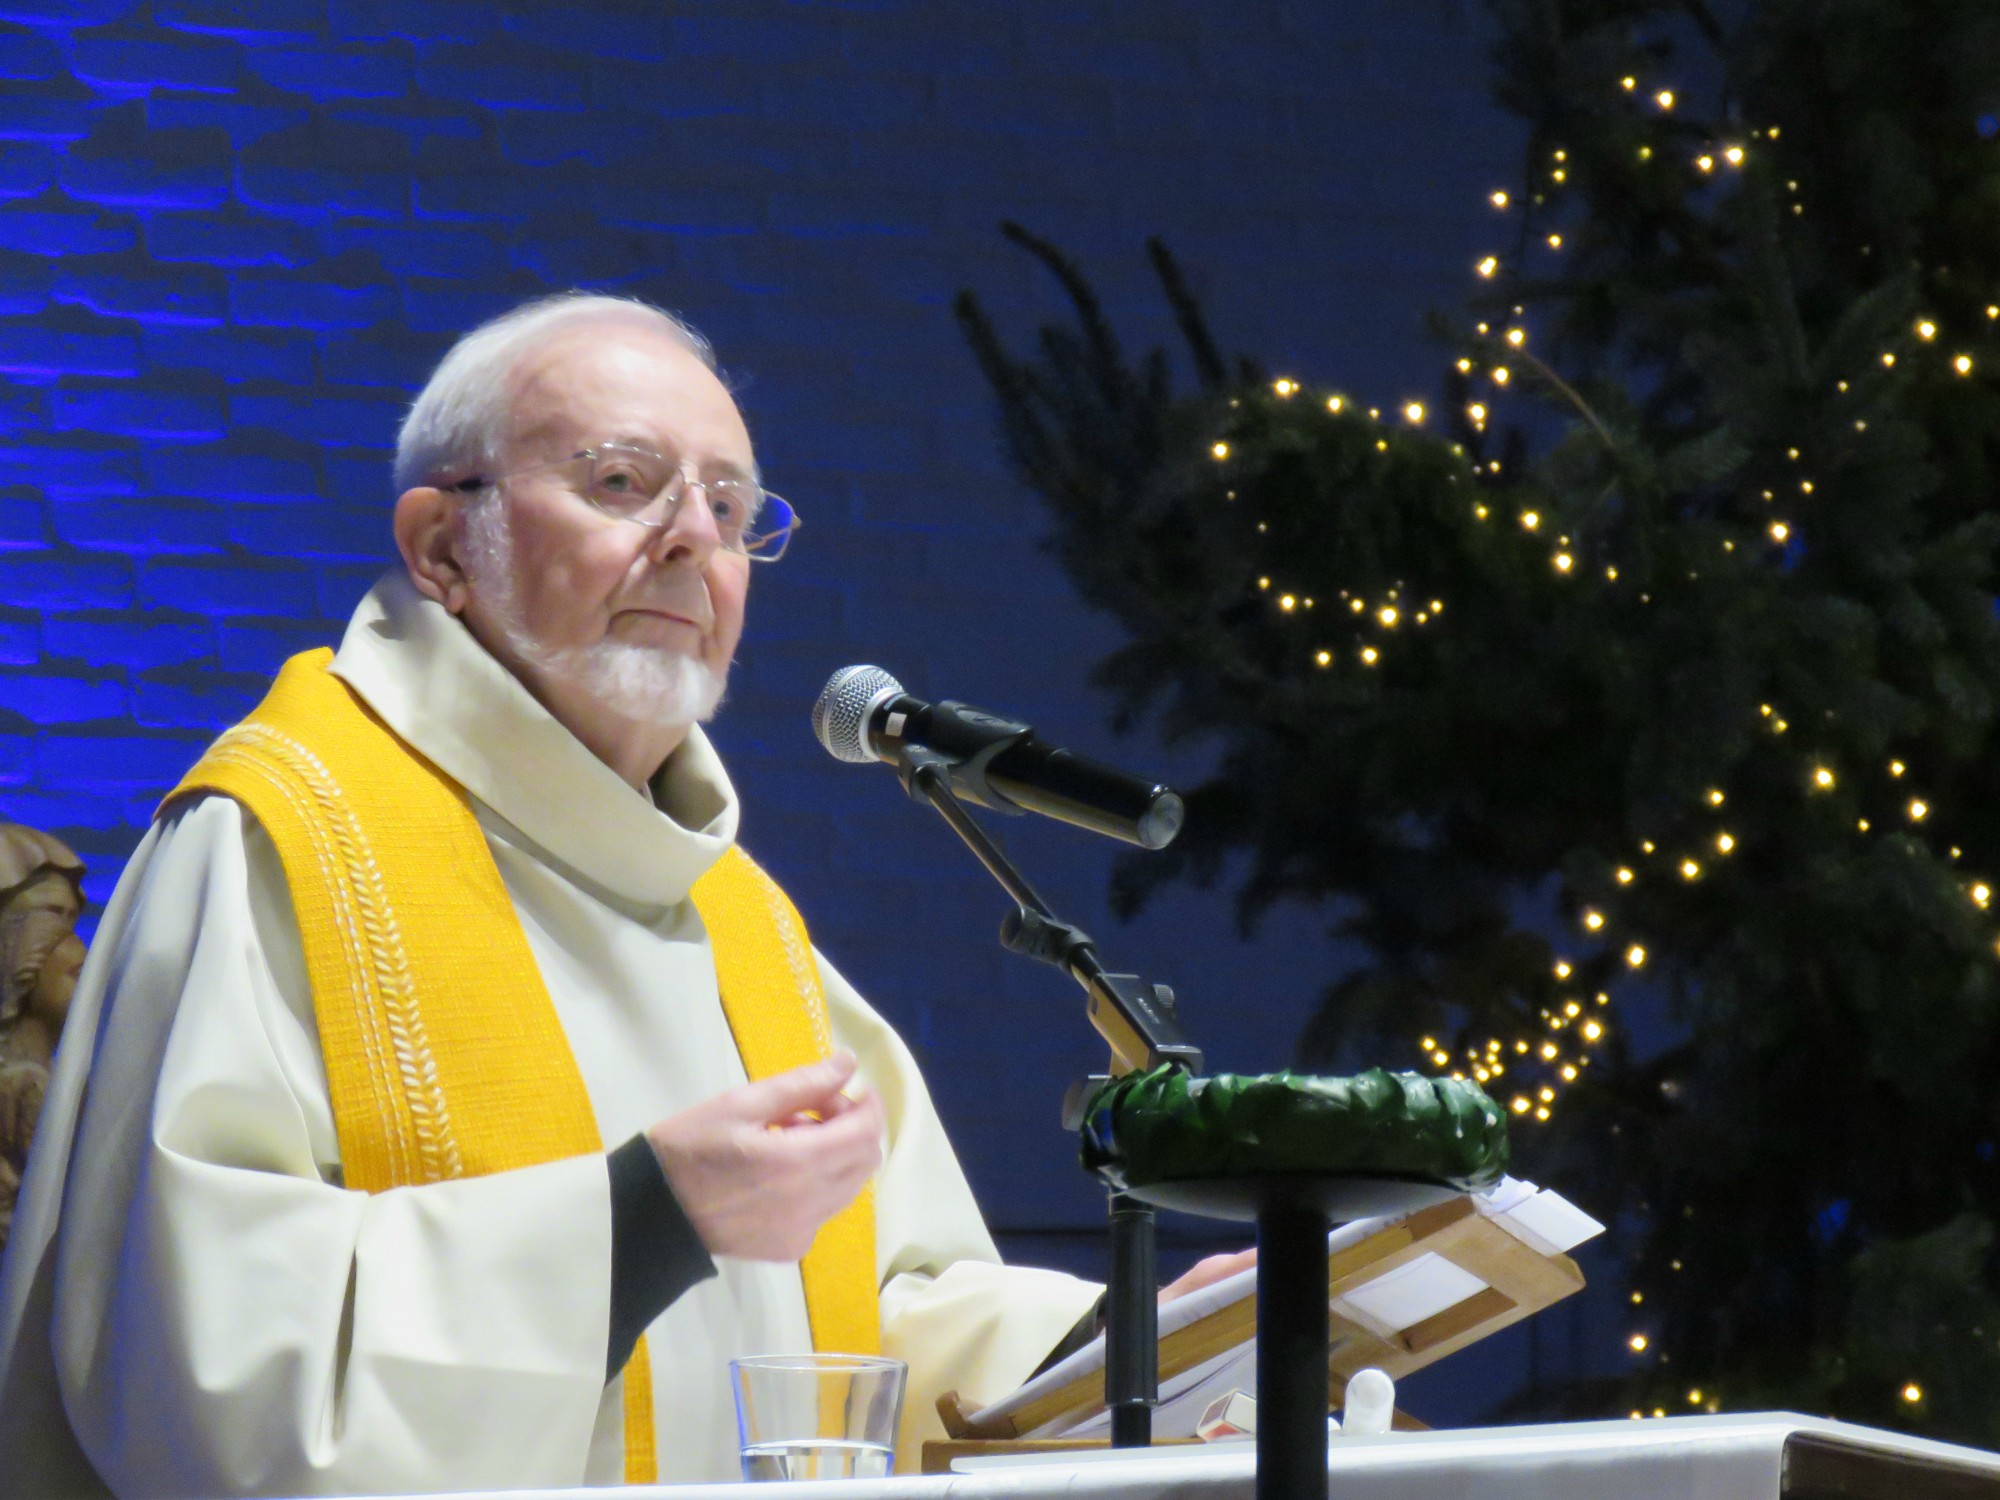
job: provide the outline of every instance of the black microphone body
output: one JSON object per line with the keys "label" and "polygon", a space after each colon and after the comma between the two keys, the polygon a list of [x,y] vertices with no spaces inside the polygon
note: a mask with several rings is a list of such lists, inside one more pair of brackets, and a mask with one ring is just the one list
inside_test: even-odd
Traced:
{"label": "black microphone body", "polygon": [[822,733],[829,751],[849,759],[872,758],[898,764],[912,747],[927,750],[948,762],[954,795],[1000,812],[1029,811],[1150,849],[1164,848],[1178,833],[1185,817],[1183,800],[1172,789],[1036,740],[1029,725],[955,701],[930,703],[904,693],[894,679],[876,669],[847,668],[830,682],[821,702],[836,694],[851,673],[879,672],[867,683],[878,686],[852,726],[860,755],[845,753]]}

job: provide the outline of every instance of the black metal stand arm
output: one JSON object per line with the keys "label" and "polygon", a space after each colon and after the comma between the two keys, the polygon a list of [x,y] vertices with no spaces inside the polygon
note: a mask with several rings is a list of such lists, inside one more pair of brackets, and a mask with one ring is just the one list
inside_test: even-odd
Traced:
{"label": "black metal stand arm", "polygon": [[[1169,1062],[1196,1072],[1201,1068],[1202,1054],[1186,1040],[1173,1016],[1174,996],[1166,986],[1149,984],[1138,976],[1108,973],[1087,934],[1060,919],[958,801],[952,782],[953,763],[920,747],[910,747],[898,758],[898,771],[911,797],[930,803],[1017,904],[1001,925],[1001,942],[1010,950],[1063,969],[1087,992],[1089,1020],[1111,1046],[1116,1074]],[[1110,1197],[1111,1261],[1107,1302],[1105,1391],[1114,1447],[1149,1446],[1152,1410],[1158,1399],[1158,1315],[1154,1209],[1136,1198],[1114,1192]],[[1066,1105],[1065,1128],[1077,1125]],[[968,772],[961,763],[955,768],[962,780]]]}
{"label": "black metal stand arm", "polygon": [[[898,757],[898,771],[911,797],[930,803],[1017,904],[1000,929],[1004,947],[1064,970],[1087,992],[1089,1020],[1111,1047],[1117,1074],[1169,1062],[1199,1072],[1203,1054],[1184,1037],[1173,1015],[1174,997],[1170,987],[1145,983],[1139,976],[1108,973],[1087,933],[1061,920],[959,802],[952,783],[953,763],[921,747],[909,747]],[[961,779],[967,774],[962,764],[956,768]]]}

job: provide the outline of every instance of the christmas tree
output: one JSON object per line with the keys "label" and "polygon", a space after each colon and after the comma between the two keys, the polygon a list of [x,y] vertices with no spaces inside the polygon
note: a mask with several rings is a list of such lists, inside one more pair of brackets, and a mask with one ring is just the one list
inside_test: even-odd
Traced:
{"label": "christmas tree", "polygon": [[1119,725],[1222,747],[1175,847],[1121,865],[1116,893],[1129,907],[1163,881],[1235,872],[1245,920],[1280,899],[1310,902],[1367,956],[1303,1017],[1302,1064],[1358,1058],[1476,1078],[1515,1113],[1518,1171],[1558,1182],[1615,1226],[1631,1313],[1622,1377],[1543,1394],[1543,1408],[1597,1415],[1784,1407],[2000,1445],[2000,908],[2000,625],[1995,619],[1996,471],[2000,448],[2000,10],[1989,0],[1754,0],[1723,13],[1691,0],[1492,0],[1498,99],[1527,125],[1520,179],[1493,191],[1494,236],[1464,315],[1439,320],[1450,347],[1437,409],[1374,410],[1327,372],[1273,371],[1221,351],[1164,249],[1152,250],[1195,380],[1178,390],[1166,352],[1128,359],[1078,270],[1053,247],[1009,229],[1067,284],[1076,315],[1017,357],[970,296],[958,312],[998,396],[1008,453],[1052,516],[1052,544],[1082,593],[1118,619],[1130,640],[1097,670]]}

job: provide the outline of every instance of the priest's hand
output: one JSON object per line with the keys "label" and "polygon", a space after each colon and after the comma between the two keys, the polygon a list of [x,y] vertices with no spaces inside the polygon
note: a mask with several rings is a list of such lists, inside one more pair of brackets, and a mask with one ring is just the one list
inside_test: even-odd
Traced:
{"label": "priest's hand", "polygon": [[804,1256],[821,1224],[850,1203],[881,1164],[885,1114],[880,1096],[865,1088],[852,1097],[842,1091],[856,1071],[855,1057],[844,1049],[829,1059],[735,1088],[658,1123],[645,1133],[680,1206],[712,1256],[794,1263]]}
{"label": "priest's hand", "polygon": [[1163,1305],[1255,1266],[1258,1252],[1253,1248],[1237,1252],[1206,1257],[1180,1277],[1160,1290],[1159,1303]]}

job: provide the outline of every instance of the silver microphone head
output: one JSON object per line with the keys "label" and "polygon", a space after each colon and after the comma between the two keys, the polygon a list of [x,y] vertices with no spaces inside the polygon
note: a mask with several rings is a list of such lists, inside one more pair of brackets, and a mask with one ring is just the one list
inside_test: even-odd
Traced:
{"label": "silver microphone head", "polygon": [[828,680],[812,709],[812,725],[819,742],[834,758],[851,763],[865,763],[880,759],[868,741],[866,727],[875,707],[905,692],[901,684],[882,668],[855,664],[839,670]]}

